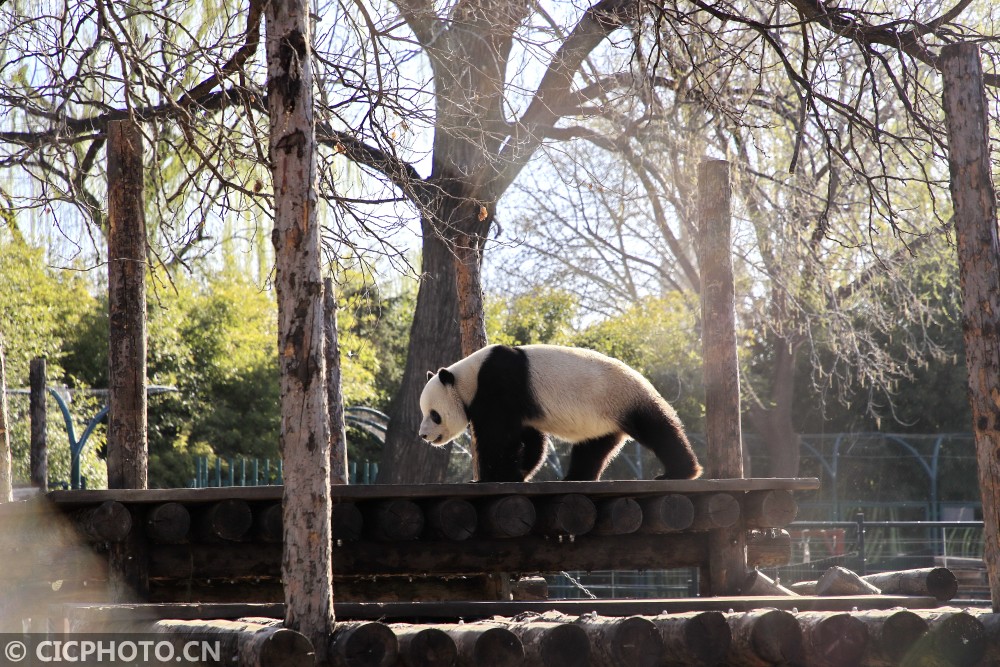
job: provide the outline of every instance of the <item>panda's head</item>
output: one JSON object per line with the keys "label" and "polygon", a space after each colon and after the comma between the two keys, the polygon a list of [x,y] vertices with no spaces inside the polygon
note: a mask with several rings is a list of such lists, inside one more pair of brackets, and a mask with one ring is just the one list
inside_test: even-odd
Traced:
{"label": "panda's head", "polygon": [[428,370],[428,381],[420,397],[420,406],[423,417],[419,429],[419,436],[434,446],[442,446],[455,439],[465,431],[469,421],[465,407],[458,393],[454,374],[443,367],[436,374]]}

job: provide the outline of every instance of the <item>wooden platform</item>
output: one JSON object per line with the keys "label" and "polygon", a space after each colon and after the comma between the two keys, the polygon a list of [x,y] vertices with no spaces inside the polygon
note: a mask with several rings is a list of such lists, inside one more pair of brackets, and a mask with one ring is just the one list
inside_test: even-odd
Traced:
{"label": "wooden platform", "polygon": [[[530,612],[539,613],[554,611],[577,616],[595,613],[602,616],[651,616],[705,611],[742,612],[764,608],[803,612],[812,611],[847,612],[854,610],[881,610],[897,608],[916,610],[938,608],[942,604],[932,597],[878,595],[874,596],[786,597],[776,596],[693,598],[515,601],[449,601],[427,602],[334,602],[337,621],[363,620],[448,622],[462,620],[468,621],[502,616],[511,617]],[[79,618],[98,619],[108,622],[167,619],[195,620],[238,619],[248,617],[284,618],[284,605],[280,603],[253,604],[231,603],[163,603],[159,604],[65,604],[53,606],[52,614],[69,619]]]}
{"label": "wooden platform", "polygon": [[[474,599],[508,599],[511,575],[580,570],[638,570],[701,567],[704,593],[728,591],[711,585],[717,548],[712,539],[736,531],[749,537],[742,566],[775,566],[787,562],[791,551],[789,535],[781,529],[795,518],[796,504],[792,492],[817,489],[818,479],[755,479],[373,485],[333,486],[333,561],[342,601]],[[90,587],[119,576],[143,600],[157,602],[281,602],[282,486],[181,489],[55,491],[37,499],[0,506],[0,521],[9,535],[8,550],[19,566],[0,576],[0,584],[29,580],[48,585],[59,580],[61,588]],[[85,576],[69,570],[67,553],[89,564]]]}
{"label": "wooden platform", "polygon": [[[804,491],[819,489],[818,478],[749,478],[745,479],[649,480],[626,480],[587,482],[551,481],[547,482],[498,483],[340,485],[332,487],[332,498],[336,501],[355,501],[394,497],[414,499],[438,497],[475,498],[506,495],[542,496],[546,495],[579,494],[590,496],[651,496],[667,494],[720,493],[739,493],[770,490]],[[192,503],[209,503],[232,498],[249,502],[282,500],[283,486],[262,486],[258,487],[218,487],[198,489],[98,490],[64,490],[49,492],[48,497],[59,506],[93,505],[112,500],[127,504],[155,504],[169,502]]]}

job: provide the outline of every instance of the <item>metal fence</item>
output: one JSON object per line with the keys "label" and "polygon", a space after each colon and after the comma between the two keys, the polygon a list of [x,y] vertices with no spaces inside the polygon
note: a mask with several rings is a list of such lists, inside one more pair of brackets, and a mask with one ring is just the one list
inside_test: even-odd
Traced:
{"label": "metal fence", "polygon": [[[982,521],[869,521],[860,512],[853,521],[805,521],[792,523],[787,528],[792,538],[792,558],[787,566],[760,569],[771,577],[785,583],[818,579],[830,566],[841,566],[862,574],[937,566],[951,567],[960,580],[959,597],[969,604],[989,601],[989,590],[981,564],[984,544]],[[647,598],[698,595],[698,570],[693,567],[674,570],[636,572],[568,572],[548,577],[550,596],[554,598],[614,597]]]}

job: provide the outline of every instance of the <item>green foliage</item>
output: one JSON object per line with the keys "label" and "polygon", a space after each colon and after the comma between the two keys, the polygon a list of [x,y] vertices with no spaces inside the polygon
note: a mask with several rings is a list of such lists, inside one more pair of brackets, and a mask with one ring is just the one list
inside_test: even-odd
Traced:
{"label": "green foliage", "polygon": [[[965,364],[960,287],[956,279],[958,273],[954,248],[942,243],[940,248],[927,248],[910,262],[907,271],[893,277],[896,284],[892,290],[885,288],[881,291],[889,296],[881,306],[887,305],[896,312],[893,327],[879,337],[878,343],[892,359],[912,359],[908,365],[900,369],[900,377],[893,385],[893,393],[887,396],[874,392],[873,388],[852,375],[846,387],[834,386],[849,398],[843,402],[828,401],[825,414],[820,415],[816,407],[821,401],[810,391],[799,392],[796,412],[799,429],[804,432],[875,431],[906,433],[958,433],[972,431],[971,415],[967,395],[967,372]],[[893,296],[901,293],[917,295],[919,303],[915,306],[902,299],[891,300]],[[800,371],[800,386],[809,387],[809,370],[804,364]],[[860,304],[856,309],[860,316],[876,306]],[[914,359],[913,349],[925,350]],[[925,339],[931,341],[933,346],[921,344]]]}
{"label": "green foliage", "polygon": [[[7,381],[10,388],[27,388],[30,359],[46,358],[49,384],[57,384],[63,374],[63,342],[82,326],[96,302],[89,294],[82,274],[74,271],[59,271],[48,266],[43,249],[29,246],[16,228],[14,219],[5,215],[0,223],[0,327],[5,339]],[[29,476],[30,424],[28,396],[12,395],[9,401],[9,420],[15,482],[26,483]],[[70,457],[67,433],[55,400],[50,396],[48,400],[49,419],[47,429],[49,478],[51,482],[69,481]],[[77,437],[81,436],[86,422],[101,409],[97,397],[76,393],[65,397],[69,400]],[[106,482],[106,469],[96,457],[96,446],[85,449],[81,462],[81,472],[91,485],[103,486]],[[89,442],[98,446],[103,442],[103,435],[99,430]]]}
{"label": "green foliage", "polygon": [[[150,485],[154,487],[186,486],[193,477],[195,455],[277,459],[280,390],[277,357],[276,307],[273,292],[261,289],[241,271],[226,270],[197,277],[174,274],[168,284],[158,274],[151,277],[152,290],[148,298],[148,375],[150,384],[176,387],[177,391],[149,396]],[[338,296],[338,321],[344,403],[384,408],[402,370],[414,290],[401,290],[399,296],[384,298],[357,273],[342,277],[343,288]],[[107,387],[107,303],[93,301],[93,307],[79,318],[81,324],[65,344],[67,377],[80,386]],[[354,429],[349,432],[349,454],[354,460],[377,458],[378,444]]]}
{"label": "green foliage", "polygon": [[509,299],[493,298],[488,300],[486,306],[486,326],[489,340],[493,343],[508,345],[520,345],[536,343],[567,344],[573,334],[572,322],[577,313],[577,299],[567,292],[543,287],[531,292],[517,295]]}

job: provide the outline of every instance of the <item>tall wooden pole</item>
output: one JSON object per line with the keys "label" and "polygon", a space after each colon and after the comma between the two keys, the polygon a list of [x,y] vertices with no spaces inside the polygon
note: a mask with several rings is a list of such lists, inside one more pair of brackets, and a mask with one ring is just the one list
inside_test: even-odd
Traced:
{"label": "tall wooden pole", "polygon": [[108,488],[147,488],[146,307],[146,231],[143,196],[143,143],[140,128],[132,121],[111,121],[108,126],[109,312],[110,320],[108,444]]}
{"label": "tall wooden pole", "polygon": [[47,414],[46,410],[47,388],[46,360],[42,358],[35,358],[30,361],[29,368],[29,402],[30,424],[30,454],[29,458],[31,485],[46,492],[48,488],[47,429]]}
{"label": "tall wooden pole", "polygon": [[326,383],[324,289],[321,268],[320,230],[317,215],[317,174],[309,2],[268,2],[265,9],[270,129],[269,156],[271,161],[274,196],[274,227],[271,238],[275,248],[281,402],[280,450],[283,458],[284,489],[283,506],[284,545],[282,575],[286,608],[284,625],[305,635],[315,646],[318,664],[326,663],[328,639],[333,627],[330,460],[331,444]]}
{"label": "tall wooden pole", "polygon": [[[739,376],[735,327],[735,302],[731,234],[731,197],[730,164],[722,160],[705,160],[698,167],[699,216],[699,260],[700,264],[703,350],[703,368],[706,398],[707,477],[719,479],[743,477]],[[710,536],[710,559],[707,586],[711,595],[730,595],[738,593],[745,577],[746,563],[746,545],[744,532],[737,528],[714,530]]]}
{"label": "tall wooden pole", "polygon": [[331,484],[349,484],[346,432],[342,389],[340,355],[335,287],[332,278],[326,278],[324,284],[325,331],[326,339],[327,395],[331,437],[331,465],[330,470]]}
{"label": "tall wooden pole", "polygon": [[8,406],[6,390],[7,388],[5,362],[5,353],[3,332],[0,330],[0,503],[12,501],[12,457],[9,436]]}
{"label": "tall wooden pole", "polygon": [[973,43],[948,45],[942,50],[943,100],[949,144],[950,185],[953,203],[963,301],[963,326],[969,382],[969,390],[984,520],[985,549],[984,558],[990,583],[993,611],[1000,612],[1000,414],[997,403],[997,392],[1000,385],[1000,245],[998,241],[996,191],[992,180],[989,145],[989,121],[979,47]]}

